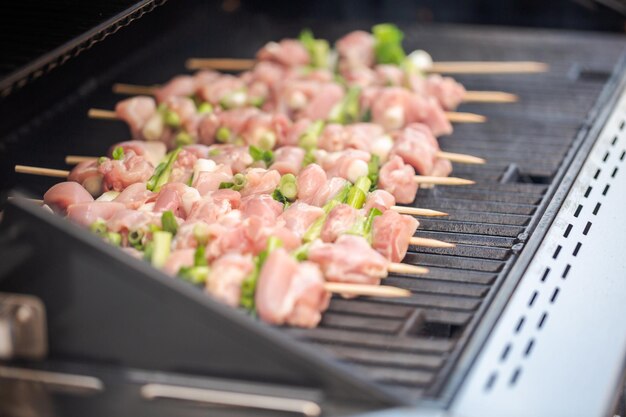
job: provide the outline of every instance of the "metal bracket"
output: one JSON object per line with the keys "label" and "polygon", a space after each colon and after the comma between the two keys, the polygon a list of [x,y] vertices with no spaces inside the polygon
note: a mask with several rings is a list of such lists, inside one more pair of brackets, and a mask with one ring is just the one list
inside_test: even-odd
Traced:
{"label": "metal bracket", "polygon": [[48,351],[46,317],[44,304],[35,296],[8,293],[0,293],[0,359],[7,360],[17,358],[40,359],[46,356]]}

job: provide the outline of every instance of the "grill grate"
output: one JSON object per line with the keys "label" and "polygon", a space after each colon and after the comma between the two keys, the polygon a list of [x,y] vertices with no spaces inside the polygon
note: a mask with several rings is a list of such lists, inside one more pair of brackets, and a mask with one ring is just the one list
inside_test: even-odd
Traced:
{"label": "grill grate", "polygon": [[[455,166],[455,175],[476,179],[477,185],[463,188],[443,187],[420,191],[416,206],[447,211],[451,215],[443,219],[420,219],[419,235],[458,243],[455,249],[412,248],[405,261],[430,267],[431,272],[423,278],[391,276],[387,283],[411,289],[414,295],[407,299],[333,300],[321,326],[313,330],[283,329],[286,333],[329,352],[375,381],[405,393],[410,398],[437,396],[480,319],[480,313],[495,294],[540,215],[551,184],[567,153],[573,149],[578,132],[586,126],[586,118],[604,86],[603,77],[585,77],[578,69],[590,62],[597,73],[610,73],[622,52],[623,40],[608,36],[498,29],[473,29],[453,27],[412,27],[407,30],[407,48],[425,47],[439,60],[485,59],[545,61],[553,67],[551,73],[526,75],[468,76],[459,78],[471,89],[501,90],[520,94],[522,101],[516,104],[498,105],[475,104],[462,106],[461,110],[485,114],[490,119],[485,125],[457,125],[454,135],[440,139],[444,150],[470,153],[486,157],[490,162],[484,166]],[[248,56],[266,40],[296,35],[303,22],[280,22],[214,14],[210,8],[198,6],[186,21],[159,37],[158,49],[151,43],[120,74],[115,67],[97,76],[98,87],[84,90],[81,97],[62,113],[16,133],[7,141],[9,159],[35,165],[60,166],[63,156],[68,153],[93,154],[126,137],[125,128],[114,123],[85,120],[87,107],[111,108],[116,99],[110,92],[111,81],[146,83],[161,82],[181,70],[184,58],[191,56]],[[319,36],[334,38],[354,27],[343,22],[310,25]],[[20,185],[40,194],[51,183],[33,178],[20,178]],[[48,154],[29,152],[35,145]],[[226,30],[237,26],[236,33]]]}

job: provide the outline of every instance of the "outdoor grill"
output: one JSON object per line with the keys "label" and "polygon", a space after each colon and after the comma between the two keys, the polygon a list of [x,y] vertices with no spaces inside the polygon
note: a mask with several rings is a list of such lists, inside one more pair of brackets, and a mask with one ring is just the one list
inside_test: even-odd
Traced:
{"label": "outdoor grill", "polygon": [[[423,416],[554,415],[606,416],[618,409],[626,351],[626,264],[622,249],[626,140],[624,37],[586,33],[485,27],[404,25],[406,50],[427,49],[436,60],[532,60],[548,63],[551,71],[539,74],[466,75],[454,77],[473,90],[505,90],[520,95],[519,104],[463,104],[461,110],[487,115],[488,123],[456,125],[453,135],[439,139],[443,150],[483,156],[489,162],[483,166],[455,165],[454,175],[477,181],[470,188],[441,186],[420,190],[415,206],[446,211],[448,218],[420,218],[419,236],[457,243],[453,249],[411,248],[404,262],[429,267],[426,276],[391,276],[385,283],[413,291],[407,299],[334,298],[318,329],[273,328],[213,301],[200,290],[169,277],[27,201],[7,201],[0,227],[0,339],[8,322],[13,328],[14,346],[0,351],[0,416],[103,415],[163,416],[316,414],[319,405],[324,415],[353,415],[373,411]],[[184,71],[184,59],[194,56],[249,57],[268,40],[295,36],[302,27],[311,27],[319,37],[334,39],[350,30],[370,27],[372,22],[288,21],[227,13],[201,2],[168,2],[134,22],[158,2],[147,1],[106,21],[78,45],[68,45],[47,63],[2,85],[0,161],[2,191],[15,190],[38,199],[54,180],[12,173],[15,163],[66,169],[62,159],[68,154],[96,155],[129,135],[124,124],[87,119],[88,108],[112,108],[119,98],[110,91],[114,81],[153,85]],[[26,305],[31,314],[25,324],[19,321],[18,310]]]}

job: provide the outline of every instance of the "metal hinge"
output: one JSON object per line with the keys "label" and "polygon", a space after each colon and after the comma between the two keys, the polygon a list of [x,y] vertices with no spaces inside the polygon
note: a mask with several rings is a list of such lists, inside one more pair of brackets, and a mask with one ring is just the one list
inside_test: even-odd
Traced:
{"label": "metal hinge", "polygon": [[18,358],[39,359],[46,356],[48,350],[45,308],[41,300],[34,296],[0,292],[0,360],[8,360]]}

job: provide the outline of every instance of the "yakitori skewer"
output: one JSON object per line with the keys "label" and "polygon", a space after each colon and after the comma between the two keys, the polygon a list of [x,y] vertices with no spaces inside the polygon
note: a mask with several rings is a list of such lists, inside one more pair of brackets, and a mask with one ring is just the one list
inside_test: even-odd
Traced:
{"label": "yakitori skewer", "polygon": [[[441,177],[431,176],[415,175],[414,178],[416,183],[420,184],[439,185],[470,185],[475,184],[475,181],[457,177]],[[70,173],[70,171],[64,170],[46,168],[21,165],[15,165],[15,172],[25,174],[63,178],[66,178]]]}
{"label": "yakitori skewer", "polygon": [[[466,91],[462,101],[466,103],[476,102],[487,103],[512,103],[518,101],[518,96],[514,94],[500,91]],[[114,84],[112,89],[114,93],[124,95],[154,95],[156,91],[160,86],[159,85],[149,86],[121,83]]]}
{"label": "yakitori skewer", "polygon": [[412,293],[408,290],[392,286],[380,285],[369,285],[345,283],[329,282],[325,282],[324,287],[327,291],[344,295],[359,296],[368,296],[375,297],[394,298],[409,297]]}
{"label": "yakitori skewer", "polygon": [[[446,111],[445,114],[448,120],[453,123],[483,123],[488,119],[484,116],[479,114],[464,112]],[[115,112],[110,110],[102,109],[91,108],[88,112],[88,117],[95,119],[113,120],[117,120],[118,118]]]}
{"label": "yakitori skewer", "polygon": [[[433,62],[429,68],[426,68],[426,72],[431,73],[458,74],[487,74],[510,73],[537,73],[546,72],[550,67],[546,64],[541,62],[531,61],[440,61],[438,62]],[[251,69],[257,61],[252,59],[222,58],[190,58],[185,62],[186,69],[193,70],[211,69],[221,71],[243,71]]]}

